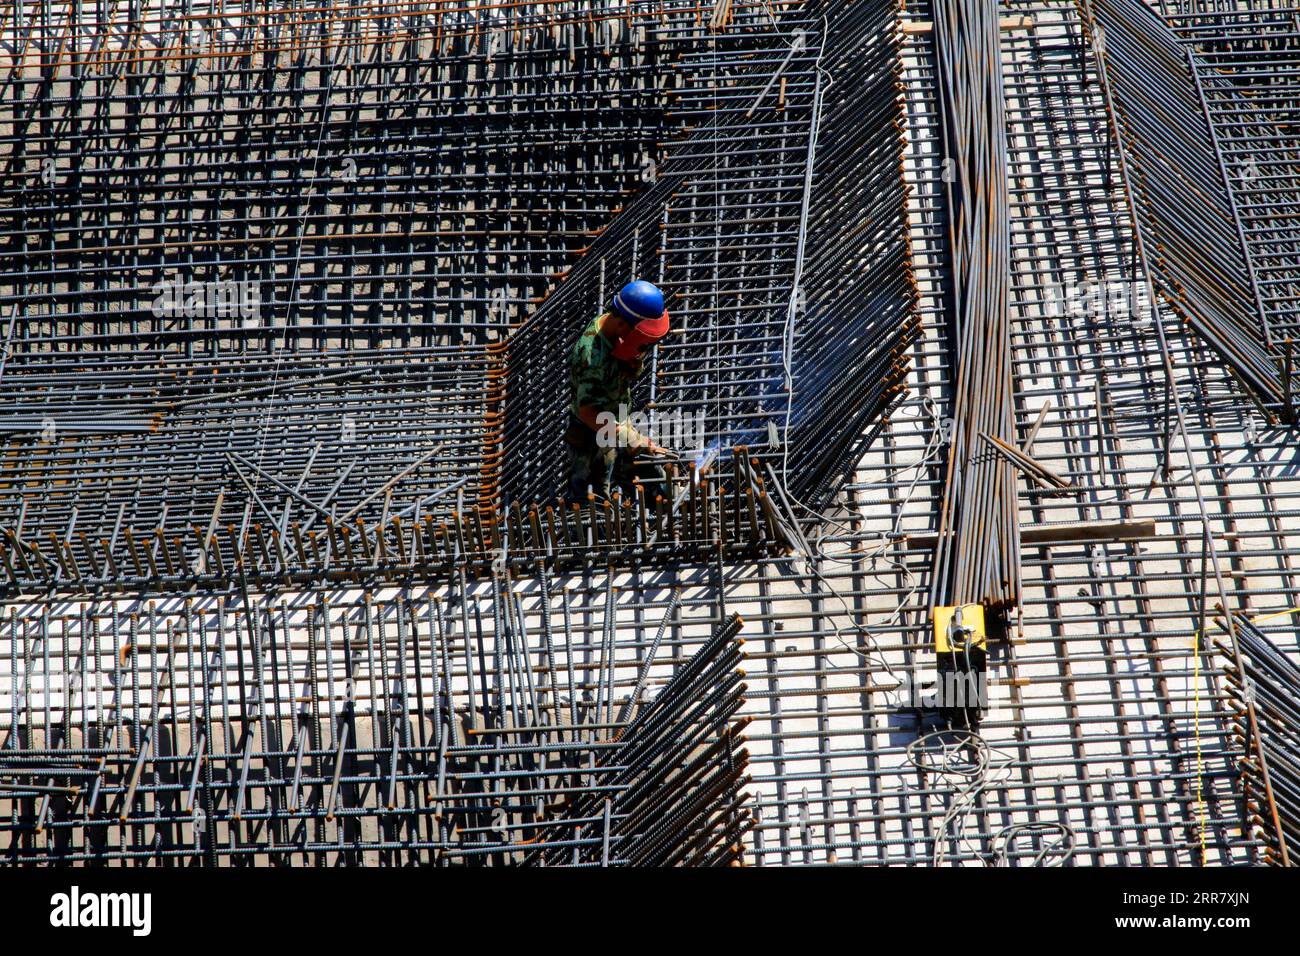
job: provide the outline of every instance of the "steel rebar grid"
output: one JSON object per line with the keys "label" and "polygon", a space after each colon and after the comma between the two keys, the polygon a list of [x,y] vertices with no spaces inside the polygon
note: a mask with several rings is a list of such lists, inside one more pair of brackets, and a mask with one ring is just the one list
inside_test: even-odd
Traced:
{"label": "steel rebar grid", "polygon": [[[323,6],[304,11],[275,1],[236,11],[194,9],[185,16],[150,1],[113,14],[99,3],[79,22],[50,21],[50,4],[21,4],[17,13],[32,12],[2,81],[9,122],[0,146],[5,162],[1,313],[6,323],[22,305],[13,350],[153,347],[212,353],[230,350],[323,349],[343,343],[433,345],[481,341],[496,334],[598,230],[672,125],[662,106],[669,80],[648,23],[691,21],[693,5],[632,3],[617,17],[588,0],[543,0],[484,10],[450,4]],[[229,323],[211,310],[146,315],[160,285],[223,282],[250,284],[261,312],[253,323]],[[594,134],[587,116],[601,109],[602,129]],[[520,112],[532,118],[525,127],[510,124]]]}
{"label": "steel rebar grid", "polygon": [[1173,17],[1170,24],[1181,41],[1195,53],[1191,59],[1223,159],[1266,321],[1277,343],[1300,335],[1300,247],[1295,234],[1300,225],[1300,156],[1295,145],[1300,137],[1300,24],[1296,9],[1279,6],[1269,9],[1208,12]]}
{"label": "steel rebar grid", "polygon": [[[1010,33],[1003,40],[1020,54],[1004,64],[1012,124],[1012,184],[1016,362],[1018,418],[1024,430],[1042,416],[1079,435],[1044,455],[1041,435],[1034,456],[1068,466],[1074,480],[1107,488],[1129,470],[1115,442],[1151,443],[1155,462],[1163,456],[1159,409],[1160,381],[1142,371],[1153,344],[1150,323],[1127,323],[1134,315],[1102,300],[1062,309],[1061,285],[1126,279],[1129,245],[1110,197],[1109,151],[1104,140],[1090,142],[1104,128],[1100,104],[1087,88],[1086,65],[1080,62],[1073,16],[1052,5],[1020,6],[1037,24],[1027,36]],[[1242,568],[1242,552],[1256,547],[1278,563],[1281,602],[1294,601],[1294,580],[1280,522],[1295,489],[1256,460],[1285,443],[1285,433],[1261,430],[1228,383],[1199,373],[1179,386],[1180,395],[1195,399],[1199,415],[1225,419],[1249,436],[1227,465],[1212,426],[1196,424],[1196,438],[1209,452],[1214,485],[1210,505],[1217,510],[1262,494],[1260,506],[1243,508],[1241,516],[1220,517],[1234,568]],[[932,253],[942,249],[939,153],[927,152],[924,138],[918,140],[922,214],[938,227],[921,229],[912,242],[920,263],[942,261]],[[1104,574],[1099,586],[1113,591],[1123,578],[1111,578],[1115,548],[1101,542],[1065,552],[1084,569],[1068,583],[1070,592]],[[1106,631],[1123,634],[1132,626],[1116,604],[1105,614],[1103,602],[1090,614],[1062,611],[1053,628],[1079,642],[1077,630],[1106,624]],[[1112,506],[1030,495],[1032,510],[1021,523],[1074,517],[1090,520]],[[921,404],[890,417],[896,422],[909,417],[931,437],[907,446],[905,460],[932,460],[941,438],[936,411]],[[927,508],[939,505],[932,483],[913,490],[892,478],[878,491],[879,480],[866,482],[871,499],[893,510],[901,499]],[[1155,575],[1135,570],[1133,574],[1151,578],[1131,612],[1145,620],[1155,593],[1185,583],[1190,596],[1200,592],[1199,576]],[[936,110],[923,99],[912,110],[913,130],[933,129]],[[931,371],[947,374],[946,355],[932,342],[922,360]],[[1181,341],[1176,362],[1184,370],[1204,363]],[[1146,455],[1136,473],[1120,486],[1139,490],[1147,484]],[[1047,554],[1034,547],[1025,557],[1026,575],[1042,574],[1036,554]],[[1156,634],[1173,623],[1152,624],[1138,640],[1155,647]],[[924,289],[942,275],[919,265],[918,276]],[[1247,578],[1234,578],[1233,600],[1248,596]],[[1105,370],[1097,388],[1083,371],[1100,363]],[[1129,514],[1146,512],[1141,502],[1123,505],[1127,492],[1120,491],[1119,503]],[[1186,488],[1185,478],[1169,488],[1171,508]],[[900,573],[899,596],[913,590],[912,575]],[[923,65],[912,72],[921,90],[929,77]],[[1196,537],[1172,551],[1200,552]],[[1052,584],[1049,607],[1068,599]],[[933,315],[937,295],[924,301],[923,312]],[[1195,615],[1200,601],[1189,596],[1187,614]],[[1077,718],[1078,705],[1067,706],[1067,724]],[[1136,779],[1127,785],[1134,794],[1148,785]],[[1255,530],[1239,538],[1242,518]],[[924,629],[917,629],[917,646],[923,646]],[[1097,499],[1100,503],[1114,493],[1107,489]],[[1273,586],[1252,580],[1249,588]],[[1177,519],[1185,535],[1187,517]],[[1069,673],[1068,655],[1059,664]],[[898,525],[892,513],[886,527]],[[1027,623],[1037,613],[1027,608]],[[924,9],[911,15],[925,20]]]}
{"label": "steel rebar grid", "polygon": [[692,132],[667,148],[659,180],[616,218],[542,307],[510,336],[502,441],[502,493],[507,501],[545,501],[561,488],[566,452],[560,436],[566,421],[568,347],[584,325],[603,309],[611,291],[632,275],[646,275],[664,285],[677,331],[657,352],[634,401],[649,407],[652,425],[684,420],[696,434],[697,457],[747,445],[760,462],[772,462],[794,506],[823,501],[861,448],[867,423],[881,416],[900,395],[906,345],[916,333],[913,280],[906,259],[898,152],[895,11],[882,2],[846,8],[812,2],[751,33],[720,36],[682,58],[681,114]]}
{"label": "steel rebar grid", "polygon": [[[1268,844],[1263,858],[1272,865],[1296,866],[1294,851],[1300,843],[1300,739],[1295,732],[1300,711],[1300,669],[1293,656],[1275,644],[1262,626],[1268,615],[1253,620],[1240,616],[1235,622],[1236,646],[1211,638],[1217,658],[1221,658],[1231,709],[1233,737],[1241,752],[1237,758],[1250,825],[1265,836]],[[1229,630],[1220,616],[1214,620],[1225,641]]]}
{"label": "steel rebar grid", "polygon": [[[745,808],[744,783],[748,757],[737,738],[747,722],[733,719],[744,702],[743,653],[736,638],[744,622],[735,614],[726,620],[636,718],[613,734],[615,746],[596,755],[593,771],[601,774],[603,792],[582,792],[563,813],[571,819],[601,820],[601,842],[578,849],[565,831],[567,823],[541,832],[538,850],[525,864],[611,865],[611,860],[631,866],[729,866],[743,861],[743,840],[752,823]],[[575,832],[579,834],[596,829],[593,821]],[[558,829],[561,847],[551,849]]]}
{"label": "steel rebar grid", "polygon": [[[734,449],[731,476],[716,476],[708,466],[691,469],[674,503],[649,502],[638,487],[636,497],[543,506],[530,505],[526,513],[516,501],[501,515],[462,505],[459,493],[444,521],[419,508],[466,483],[465,477],[399,513],[390,508],[391,487],[434,454],[430,452],[346,510],[324,509],[284,483],[269,479],[289,497],[283,514],[273,513],[256,493],[247,472],[262,473],[258,466],[232,450],[225,458],[264,514],[254,515],[250,501],[240,527],[219,521],[224,492],[218,493],[210,522],[190,525],[189,532],[168,534],[162,524],[142,531],[119,525],[111,538],[49,534],[44,541],[19,528],[0,528],[0,564],[6,577],[0,596],[44,591],[91,595],[222,589],[237,581],[242,586],[307,586],[328,582],[360,586],[400,579],[437,579],[456,570],[478,577],[506,568],[532,567],[540,559],[557,569],[586,565],[595,560],[668,563],[703,554],[734,560],[754,555],[786,551],[799,544],[798,521],[782,498],[770,492],[746,449]],[[383,494],[383,519],[368,523],[360,513]],[[306,521],[289,518],[289,504],[306,504]]]}
{"label": "steel rebar grid", "polygon": [[1137,0],[1079,0],[1092,49],[1104,71],[1102,78],[1122,157],[1124,187],[1132,192],[1130,202],[1139,244],[1155,293],[1203,338],[1242,381],[1266,413],[1293,424],[1296,412],[1283,345],[1272,333],[1215,129],[1206,112],[1191,48],[1181,44],[1162,17]]}
{"label": "steel rebar grid", "polygon": [[[1069,4],[1025,6],[1036,20],[1033,33],[1004,35],[1013,175],[1013,335],[1018,427],[1022,437],[1051,402],[1032,454],[1084,489],[1077,499],[1026,494],[1021,503],[1034,522],[1067,523],[1134,514],[1158,517],[1156,538],[1122,546],[1104,541],[1025,550],[1024,642],[1008,644],[993,673],[1010,700],[981,727],[986,739],[1012,756],[968,816],[968,849],[951,839],[946,859],[967,864],[996,859],[1011,827],[1024,820],[1062,823],[1078,835],[1072,863],[1196,863],[1203,826],[1208,861],[1246,862],[1262,849],[1236,808],[1227,698],[1205,664],[1193,666],[1191,635],[1202,606],[1201,515],[1182,475],[1162,476],[1161,384],[1152,332],[1104,304],[1096,312],[1054,308],[1051,288],[1059,282],[1126,274],[1132,247],[1121,208],[1108,185],[1104,118]],[[932,460],[935,426],[927,405],[950,370],[941,342],[929,331],[915,346],[914,397],[897,409],[844,493],[845,510],[822,531],[815,566],[798,568],[781,559],[726,567],[724,581],[712,569],[625,573],[615,577],[617,613],[642,629],[627,656],[648,652],[672,586],[689,581],[680,612],[695,628],[672,626],[661,648],[684,660],[728,607],[743,607],[758,647],[747,711],[757,717],[749,744],[762,811],[751,858],[761,862],[928,862],[954,790],[947,781],[920,775],[906,764],[903,744],[916,736],[912,714],[897,707],[880,656],[900,675],[923,672],[927,634],[916,578],[924,589],[925,557],[898,535],[933,527],[939,480],[914,465]],[[1299,604],[1289,523],[1299,513],[1296,484],[1287,471],[1288,433],[1262,426],[1196,342],[1171,331],[1180,394],[1192,410],[1190,435],[1211,491],[1206,498],[1234,602],[1263,611]],[[252,670],[251,643],[227,621],[219,671],[196,664],[181,681],[222,687],[214,727],[227,715],[235,738],[216,768],[222,811],[219,860],[253,859],[261,842],[252,822],[228,838],[229,801],[238,799],[242,672]],[[367,786],[365,802],[340,801],[334,820],[325,820],[320,799],[302,813],[309,839],[299,861],[430,852],[432,842],[371,828],[339,849],[335,826],[385,818],[387,793],[377,769],[358,780],[346,769],[339,784]],[[569,637],[556,607],[548,633],[535,609],[525,607],[536,677],[545,672],[546,632],[554,638],[557,674],[570,648],[579,668],[602,653],[609,586],[598,574],[572,576],[563,602],[577,630]],[[464,612],[475,639],[447,645],[459,669],[468,650],[474,683],[514,680],[526,705],[527,670],[478,664],[496,658],[490,584]],[[934,200],[941,182],[925,136],[914,136],[915,248],[922,264],[938,242]],[[19,666],[33,694],[19,704],[22,720],[47,725],[39,678],[45,663],[42,611],[20,606]],[[147,807],[125,825],[107,813],[90,831],[112,833],[104,859],[145,863],[156,848],[133,833],[153,819]],[[330,650],[316,646],[317,664],[330,674],[316,698],[325,713],[347,698],[340,662],[348,655],[335,616]],[[131,735],[133,687],[149,688],[148,641],[137,635],[141,680],[124,664],[122,737]],[[408,625],[408,674],[426,675],[436,620],[414,637]],[[392,616],[366,666],[396,668],[397,622]],[[326,727],[320,743],[307,745],[321,764],[313,793],[326,789],[336,744]],[[924,94],[908,98],[914,127],[934,122]],[[933,90],[923,60],[908,67],[909,90]],[[31,836],[40,797],[22,805],[26,839],[43,840],[55,830]],[[630,695],[642,667],[629,661],[614,682]],[[105,640],[101,667],[110,673],[124,643]],[[560,593],[559,581],[541,574],[518,585]],[[608,682],[587,677],[592,702],[609,699]],[[1037,851],[1017,841],[1009,857],[1028,864]],[[922,287],[931,290],[943,275],[922,267]],[[64,651],[55,641],[48,657],[56,677]],[[301,623],[293,631],[300,659],[308,653]],[[129,636],[128,604],[119,611],[118,632]]]}
{"label": "steel rebar grid", "polygon": [[[14,38],[15,57],[3,82],[12,120],[1,143],[12,202],[0,227],[0,389],[19,399],[0,426],[5,484],[0,513],[16,561],[56,567],[62,581],[175,576],[226,530],[235,527],[225,566],[259,534],[294,558],[290,514],[303,519],[301,532],[353,513],[373,527],[401,514],[409,525],[456,522],[455,512],[494,492],[494,413],[501,401],[500,335],[643,178],[661,139],[671,135],[672,43],[685,47],[702,29],[694,3],[635,4],[617,15],[582,0],[473,11],[463,6],[415,4],[399,18],[389,6],[303,11],[272,4],[238,12],[192,10],[182,18],[150,4],[134,5],[125,35],[114,34],[114,15],[98,4],[83,22],[63,22],[43,3]],[[734,8],[737,22],[767,16],[771,5]],[[144,556],[127,539],[151,540]]]}

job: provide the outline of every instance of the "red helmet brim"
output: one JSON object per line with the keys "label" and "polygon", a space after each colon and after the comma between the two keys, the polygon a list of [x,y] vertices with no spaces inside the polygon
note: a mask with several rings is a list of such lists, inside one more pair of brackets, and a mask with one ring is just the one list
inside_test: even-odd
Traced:
{"label": "red helmet brim", "polygon": [[633,361],[643,349],[659,340],[669,331],[670,326],[669,313],[665,310],[658,318],[645,320],[638,322],[613,350],[614,357],[623,361]]}

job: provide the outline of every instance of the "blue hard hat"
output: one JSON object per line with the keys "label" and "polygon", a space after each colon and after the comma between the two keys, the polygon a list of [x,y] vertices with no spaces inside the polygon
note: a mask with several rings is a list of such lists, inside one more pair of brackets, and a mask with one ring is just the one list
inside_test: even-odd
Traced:
{"label": "blue hard hat", "polygon": [[663,294],[659,288],[646,280],[635,280],[625,285],[614,297],[611,310],[628,322],[634,325],[642,321],[657,319],[661,317],[665,311]]}

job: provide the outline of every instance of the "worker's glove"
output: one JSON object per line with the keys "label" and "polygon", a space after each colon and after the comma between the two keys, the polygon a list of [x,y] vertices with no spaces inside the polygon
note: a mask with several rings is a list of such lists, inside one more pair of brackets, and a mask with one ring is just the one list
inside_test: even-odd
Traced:
{"label": "worker's glove", "polygon": [[616,436],[618,447],[625,448],[634,454],[651,445],[650,441],[628,422],[624,421],[619,423],[616,429]]}
{"label": "worker's glove", "polygon": [[649,440],[645,445],[642,446],[633,453],[634,456],[649,456],[665,462],[670,461],[680,461],[679,456],[670,449],[665,448]]}

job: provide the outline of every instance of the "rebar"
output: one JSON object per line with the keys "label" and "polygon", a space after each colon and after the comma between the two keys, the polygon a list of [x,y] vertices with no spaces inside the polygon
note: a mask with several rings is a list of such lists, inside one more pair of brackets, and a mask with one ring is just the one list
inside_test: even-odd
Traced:
{"label": "rebar", "polygon": [[[1134,223],[1128,143],[1098,62],[1093,23],[1073,0],[1014,2],[983,49],[1001,62],[1006,181],[1005,358],[954,345],[954,300],[996,283],[988,269],[955,271],[940,37],[929,3],[638,3],[618,8],[570,1],[507,7],[253,7],[188,13],[214,29],[200,46],[156,3],[115,27],[101,6],[75,24],[50,3],[0,9],[13,58],[4,71],[0,358],[0,856],[6,863],[145,866],[602,864],[1173,865],[1277,863],[1295,842],[1285,697],[1247,689],[1291,673],[1269,655],[1294,658],[1300,602],[1292,432],[1164,297],[1135,314],[1131,292],[1154,266],[1136,251],[1169,222]],[[1007,486],[1020,545],[1018,610],[989,646],[980,782],[968,789],[910,758],[940,724],[931,616],[938,520],[949,497],[945,423],[972,362],[1007,371],[1011,429],[976,428],[973,455],[1052,483]],[[636,266],[669,287],[686,332],[663,346],[640,400],[655,416],[704,411],[711,468],[680,468],[672,503],[560,501],[554,360],[612,287]],[[1204,130],[1193,150],[1213,158],[1212,125],[1233,201],[1202,204],[1240,222],[1260,296],[1243,300],[1284,346],[1294,267],[1287,142],[1263,129],[1295,110],[1285,14],[1240,12],[1173,19]],[[247,262],[261,267],[259,300],[218,288],[155,294],[151,282],[227,279]],[[743,654],[718,632],[737,612],[745,618]],[[1248,187],[1231,168],[1253,153],[1264,179]],[[237,308],[257,301],[277,322],[245,325]],[[1207,648],[1215,603],[1232,632]],[[1247,89],[1264,119],[1239,114]]]}
{"label": "rebar", "polygon": [[1006,116],[1000,60],[1000,29],[997,5],[937,0],[931,4],[934,27],[935,80],[941,123],[948,240],[947,256],[952,279],[944,315],[955,365],[950,427],[945,427],[947,463],[943,503],[939,514],[931,594],[933,607],[980,604],[1004,613],[1020,600],[1020,561],[1014,473],[1006,459],[988,452],[983,433],[1005,444],[1015,441],[1009,313],[1010,251]]}

